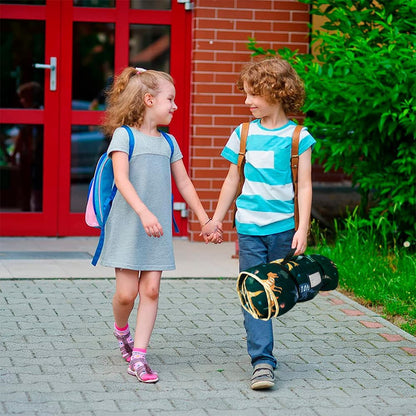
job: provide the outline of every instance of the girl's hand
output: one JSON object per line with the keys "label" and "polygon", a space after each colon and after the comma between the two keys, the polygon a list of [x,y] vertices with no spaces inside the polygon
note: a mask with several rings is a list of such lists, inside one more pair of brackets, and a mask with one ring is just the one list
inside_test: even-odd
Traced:
{"label": "girl's hand", "polygon": [[140,218],[141,221],[145,231],[148,236],[153,237],[160,238],[163,234],[163,229],[157,218],[150,210],[146,209],[144,211],[139,214]]}
{"label": "girl's hand", "polygon": [[298,229],[294,235],[292,242],[292,248],[296,249],[294,255],[300,255],[304,253],[307,247],[307,231],[305,231]]}
{"label": "girl's hand", "polygon": [[203,226],[202,225],[202,230],[200,234],[204,239],[206,243],[212,242],[216,244],[222,242],[222,223],[213,221],[214,220],[210,220],[210,221]]}

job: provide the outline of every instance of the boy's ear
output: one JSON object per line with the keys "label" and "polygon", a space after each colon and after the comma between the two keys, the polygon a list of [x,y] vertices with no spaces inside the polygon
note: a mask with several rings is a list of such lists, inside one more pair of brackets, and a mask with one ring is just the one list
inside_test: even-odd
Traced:
{"label": "boy's ear", "polygon": [[153,105],[153,101],[154,97],[149,93],[146,93],[144,97],[144,102],[146,106],[151,107]]}

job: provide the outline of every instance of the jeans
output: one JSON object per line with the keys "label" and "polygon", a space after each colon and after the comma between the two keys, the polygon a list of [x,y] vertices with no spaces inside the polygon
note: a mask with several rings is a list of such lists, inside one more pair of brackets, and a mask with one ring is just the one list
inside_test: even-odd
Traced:
{"label": "jeans", "polygon": [[[294,234],[294,230],[285,231],[285,232],[264,236],[255,236],[238,234],[239,248],[239,266],[240,272],[263,263],[268,263],[277,259],[284,258],[290,250]],[[243,309],[244,323],[247,335],[247,350],[253,366],[262,363],[270,364],[275,369],[278,363],[273,355],[273,348],[274,344],[273,335],[272,320],[265,321],[256,319]]]}

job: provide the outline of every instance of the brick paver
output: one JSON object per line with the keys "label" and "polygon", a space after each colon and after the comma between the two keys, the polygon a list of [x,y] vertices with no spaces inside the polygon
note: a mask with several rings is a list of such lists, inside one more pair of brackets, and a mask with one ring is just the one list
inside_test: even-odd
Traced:
{"label": "brick paver", "polygon": [[0,414],[33,416],[64,415],[90,416],[125,415],[232,415],[373,416],[414,415],[416,407],[416,375],[415,338],[337,292],[317,297],[311,301],[301,304],[275,322],[275,350],[279,363],[276,387],[270,391],[253,391],[249,389],[250,367],[245,347],[244,332],[234,279],[169,279],[165,278],[162,283],[159,313],[149,349],[149,360],[161,377],[156,385],[145,385],[128,375],[112,333],[112,316],[111,301],[114,284],[113,279],[13,280],[0,280]]}

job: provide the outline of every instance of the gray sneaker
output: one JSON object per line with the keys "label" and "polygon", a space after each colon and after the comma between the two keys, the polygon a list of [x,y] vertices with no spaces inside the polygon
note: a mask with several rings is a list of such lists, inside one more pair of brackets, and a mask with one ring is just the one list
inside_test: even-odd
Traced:
{"label": "gray sneaker", "polygon": [[271,365],[264,363],[260,363],[262,364],[257,364],[254,368],[253,373],[251,379],[251,389],[255,390],[266,389],[273,387],[275,383],[274,369]]}

